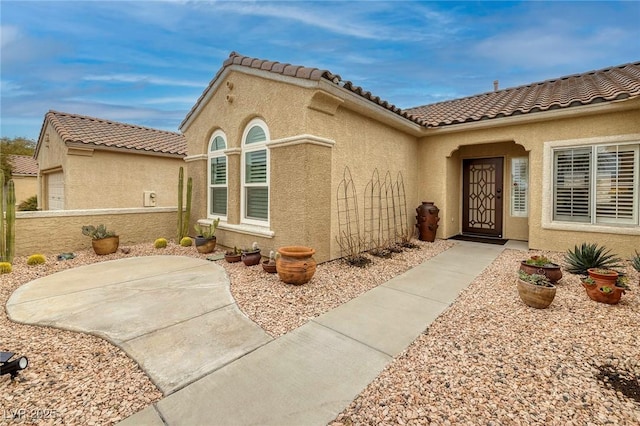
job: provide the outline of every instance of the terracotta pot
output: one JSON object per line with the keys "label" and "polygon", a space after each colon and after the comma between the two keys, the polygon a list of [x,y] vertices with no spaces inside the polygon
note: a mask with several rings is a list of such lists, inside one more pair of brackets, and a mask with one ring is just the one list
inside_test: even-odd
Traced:
{"label": "terracotta pot", "polygon": [[241,260],[241,254],[225,254],[225,260],[229,263],[233,263],[240,262]]}
{"label": "terracotta pot", "polygon": [[589,275],[595,282],[597,287],[607,286],[612,287],[616,286],[616,284],[618,277],[618,273],[612,270],[612,274],[604,274],[597,272],[597,268],[591,268],[587,270]]}
{"label": "terracotta pot", "polygon": [[530,275],[535,274],[544,275],[554,284],[562,278],[562,273],[560,265],[551,264],[555,266],[542,266],[530,265],[526,263],[526,260],[521,261],[520,269]]}
{"label": "terracotta pot", "polygon": [[119,244],[119,236],[112,236],[114,237],[109,237],[101,239],[96,240],[92,240],[92,245],[94,252],[98,255],[104,255],[114,253],[117,251]]}
{"label": "terracotta pot", "polygon": [[270,261],[268,260],[266,260],[262,262],[262,266],[266,273],[276,273],[277,271],[276,264],[274,263],[270,263]]}
{"label": "terracotta pot", "polygon": [[261,259],[261,254],[260,250],[256,250],[258,251],[244,252],[242,253],[241,258],[243,262],[246,266],[253,266],[259,264]]}
{"label": "terracotta pot", "polygon": [[621,296],[625,293],[625,289],[620,287],[612,286],[607,286],[613,289],[611,293],[605,293],[601,290],[603,286],[596,284],[589,284],[582,281],[582,285],[584,286],[588,296],[592,300],[602,303],[611,304],[615,304],[619,303]]}
{"label": "terracotta pot", "polygon": [[312,257],[315,253],[314,249],[302,246],[289,246],[276,249],[280,255],[276,260],[276,266],[279,277],[283,282],[296,285],[300,285],[309,282],[313,276],[316,270],[316,262]]}
{"label": "terracotta pot", "polygon": [[199,253],[210,253],[214,251],[216,246],[217,240],[215,236],[209,239],[205,238],[201,236],[195,236],[195,244],[196,248]]}
{"label": "terracotta pot", "polygon": [[556,291],[556,286],[548,287],[539,286],[525,281],[518,278],[517,283],[517,287],[519,295],[522,301],[527,305],[534,308],[541,309],[547,308],[551,304],[555,297]]}

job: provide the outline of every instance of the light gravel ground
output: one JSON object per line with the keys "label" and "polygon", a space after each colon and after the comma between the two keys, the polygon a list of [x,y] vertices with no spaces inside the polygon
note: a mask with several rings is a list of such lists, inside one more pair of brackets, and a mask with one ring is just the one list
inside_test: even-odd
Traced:
{"label": "light gravel ground", "polygon": [[[568,274],[559,283],[556,299],[548,310],[536,310],[522,305],[516,292],[515,272],[526,253],[507,250],[464,291],[451,307],[402,354],[338,416],[333,425],[370,424],[602,425],[607,424],[640,425],[640,402],[606,387],[597,377],[602,366],[609,366],[640,388],[640,290],[637,273],[626,263],[633,291],[627,293],[616,307],[589,301],[577,278]],[[185,255],[206,259],[192,248],[184,248],[171,244],[164,250],[154,250],[151,244],[131,246],[131,252],[98,257],[90,251],[77,252],[77,259],[59,262],[50,257],[46,265],[27,267],[25,258],[16,258],[13,273],[0,276],[0,348],[30,357],[30,366],[12,383],[6,375],[0,378],[0,424],[114,424],[160,399],[161,394],[137,366],[121,350],[96,337],[48,328],[14,324],[7,319],[3,306],[15,288],[38,277],[77,266],[125,257],[162,254]],[[420,249],[408,251],[385,260],[373,257],[374,264],[366,269],[350,268],[338,261],[320,265],[311,283],[299,287],[282,284],[276,276],[264,273],[260,265],[248,268],[241,263],[231,264],[220,261],[230,275],[232,292],[242,310],[272,336],[279,336],[450,247],[451,243],[437,240],[434,244],[418,242]],[[558,263],[563,255],[544,252]],[[7,418],[18,411],[19,419]]]}
{"label": "light gravel ground", "polygon": [[[51,328],[17,324],[8,320],[5,309],[6,302],[13,291],[20,286],[35,279],[63,270],[97,262],[129,257],[161,254],[189,256],[205,259],[208,255],[199,254],[194,247],[184,248],[172,243],[165,249],[154,250],[152,243],[130,246],[130,252],[97,257],[91,249],[77,252],[75,260],[57,261],[54,256],[49,256],[46,265],[27,266],[25,257],[16,257],[12,273],[0,275],[0,351],[11,351],[29,357],[30,365],[12,382],[7,375],[0,377],[0,424],[70,424],[95,425],[114,424],[160,399],[162,395],[137,365],[120,349],[97,337]],[[223,261],[217,262],[227,270],[231,280],[231,291],[241,309],[253,320],[273,336],[279,336],[300,326],[310,319],[344,303],[450,247],[452,243],[445,241],[426,243],[416,241],[419,248],[394,255],[392,259],[371,258],[374,264],[364,269],[348,267],[339,261],[320,264],[311,282],[302,286],[291,286],[280,282],[276,275],[265,273],[260,265],[248,268],[241,263],[229,264]]]}
{"label": "light gravel ground", "polygon": [[[554,303],[546,311],[529,308],[520,301],[515,284],[515,273],[526,254],[508,249],[462,293],[452,306],[400,355],[337,418],[332,426],[357,424],[384,425],[407,424],[456,425],[640,425],[640,290],[637,273],[625,262],[632,289],[614,306],[593,302],[588,298],[577,277],[567,273],[559,283]],[[609,368],[627,380],[627,389],[636,393],[630,397],[607,387],[597,378],[602,367]],[[562,263],[562,254],[545,253],[557,263]]]}

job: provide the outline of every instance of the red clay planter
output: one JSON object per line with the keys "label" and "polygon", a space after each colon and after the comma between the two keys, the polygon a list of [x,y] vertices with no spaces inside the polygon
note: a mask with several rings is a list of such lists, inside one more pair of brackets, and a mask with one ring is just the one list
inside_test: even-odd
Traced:
{"label": "red clay planter", "polygon": [[277,250],[280,255],[276,260],[276,268],[280,279],[284,282],[289,284],[300,285],[309,282],[313,276],[316,270],[316,262],[312,257],[315,253],[314,249],[302,246],[289,246],[282,247]]}

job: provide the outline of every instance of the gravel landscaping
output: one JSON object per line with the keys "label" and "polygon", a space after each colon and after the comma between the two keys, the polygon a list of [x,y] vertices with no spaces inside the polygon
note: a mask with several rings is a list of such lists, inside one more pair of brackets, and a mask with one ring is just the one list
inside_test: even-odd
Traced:
{"label": "gravel landscaping", "polygon": [[[181,255],[206,259],[209,255],[201,255],[192,247],[184,248],[172,243],[165,249],[154,249],[152,243],[129,246],[128,254],[120,252],[111,255],[96,256],[91,249],[76,252],[75,259],[58,261],[51,255],[45,265],[26,266],[26,257],[17,257],[14,261],[13,273],[1,275],[0,296],[0,350],[28,356],[30,364],[13,382],[8,376],[0,376],[0,405],[2,409],[0,424],[114,424],[160,399],[162,394],[135,363],[120,349],[97,337],[58,329],[17,324],[8,320],[5,309],[6,302],[16,288],[35,279],[63,270],[97,262],[135,256],[158,255]],[[419,248],[394,255],[392,259],[382,259],[370,256],[374,263],[365,269],[349,267],[339,260],[319,265],[314,278],[304,286],[291,286],[280,282],[276,275],[265,273],[260,265],[248,268],[241,263],[229,264],[224,261],[218,261],[230,275],[232,293],[241,309],[274,338],[298,327],[310,319],[351,299],[449,248],[453,243],[439,240],[434,243],[415,242]]]}
{"label": "gravel landscaping", "polygon": [[[637,273],[625,262],[632,288],[615,307],[590,301],[577,278],[565,272],[552,305],[546,311],[529,308],[520,301],[515,284],[515,272],[526,253],[508,249],[474,281],[444,313],[336,418],[332,425],[375,424],[599,425],[603,424],[640,425],[640,290]],[[15,324],[8,320],[4,306],[12,291],[26,282],[58,271],[100,261],[143,255],[185,255],[204,259],[208,256],[170,243],[166,249],[156,250],[151,243],[131,246],[129,252],[97,257],[91,250],[76,252],[77,258],[61,262],[50,256],[46,265],[26,266],[26,258],[16,258],[13,273],[0,276],[0,350],[9,350],[29,357],[30,365],[13,383],[8,376],[0,376],[0,424],[114,424],[163,397],[141,370],[123,351],[97,337],[49,328]],[[231,291],[241,309],[274,338],[382,283],[450,247],[454,243],[439,240],[434,243],[416,242],[420,248],[393,255],[390,260],[369,256],[374,262],[367,268],[348,267],[339,261],[321,264],[311,282],[300,287],[283,284],[276,275],[266,274],[260,265],[252,267],[219,261],[231,278]],[[562,254],[545,252],[554,261],[562,264]],[[20,411],[19,419],[7,418]]]}

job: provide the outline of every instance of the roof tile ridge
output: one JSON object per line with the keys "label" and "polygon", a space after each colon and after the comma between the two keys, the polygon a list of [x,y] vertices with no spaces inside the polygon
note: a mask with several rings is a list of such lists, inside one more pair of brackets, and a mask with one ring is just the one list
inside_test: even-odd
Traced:
{"label": "roof tile ridge", "polygon": [[182,133],[174,132],[166,130],[158,129],[146,126],[128,123],[112,120],[95,117],[86,115],[77,114],[54,111],[49,111],[57,114],[67,116],[72,118],[76,118],[81,119],[120,126],[145,130],[161,133],[165,133],[171,135],[179,136],[183,137],[184,135]]}
{"label": "roof tile ridge", "polygon": [[50,122],[55,130],[60,136],[64,142],[70,141],[74,140],[70,132],[65,125],[58,116],[61,115],[68,115],[68,114],[61,112],[53,110],[49,110],[46,115],[46,119]]}

